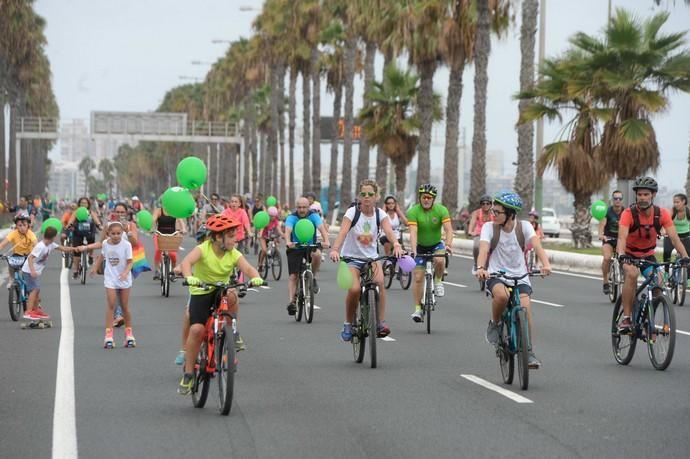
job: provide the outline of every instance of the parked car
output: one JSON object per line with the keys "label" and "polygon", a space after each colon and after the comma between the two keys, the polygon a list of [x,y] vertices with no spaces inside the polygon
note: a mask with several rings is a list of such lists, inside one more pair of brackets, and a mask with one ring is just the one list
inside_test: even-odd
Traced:
{"label": "parked car", "polygon": [[541,227],[543,232],[546,237],[553,237],[558,238],[560,235],[560,223],[557,215],[554,209],[544,207],[541,214],[540,219]]}

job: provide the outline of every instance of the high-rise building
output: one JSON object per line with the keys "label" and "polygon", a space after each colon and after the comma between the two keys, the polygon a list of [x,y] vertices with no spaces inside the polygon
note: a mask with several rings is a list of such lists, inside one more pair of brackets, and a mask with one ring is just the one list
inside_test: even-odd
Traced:
{"label": "high-rise building", "polygon": [[62,160],[67,161],[74,161],[79,162],[84,157],[92,154],[91,144],[88,125],[85,120],[78,119],[62,123],[59,139],[60,145],[60,155]]}

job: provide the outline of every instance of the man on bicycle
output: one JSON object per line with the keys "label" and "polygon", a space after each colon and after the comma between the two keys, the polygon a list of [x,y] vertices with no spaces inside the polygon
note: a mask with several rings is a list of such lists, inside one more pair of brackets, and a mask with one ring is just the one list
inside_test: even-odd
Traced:
{"label": "man on bicycle", "polygon": [[[235,266],[251,279],[251,285],[262,285],[263,281],[258,272],[236,248],[235,234],[241,223],[221,215],[213,215],[207,220],[206,225],[209,231],[209,238],[190,252],[181,263],[181,270],[189,287],[190,296],[189,305],[189,319],[191,324],[185,348],[185,361],[184,374],[178,388],[178,393],[185,395],[191,391],[193,380],[193,370],[205,332],[205,325],[215,305],[220,292],[213,289],[207,290],[198,286],[203,283],[227,282]],[[236,319],[238,311],[238,300],[236,292],[233,288],[228,293],[227,298],[229,311]]]}
{"label": "man on bicycle", "polygon": [[[489,278],[490,273],[505,271],[506,275],[516,277],[524,275],[528,272],[524,254],[524,249],[527,241],[531,243],[541,264],[541,275],[549,275],[551,271],[550,263],[532,226],[528,221],[518,220],[517,214],[522,208],[523,202],[519,195],[511,191],[499,191],[493,199],[492,210],[494,217],[494,224],[484,224],[481,231],[477,271],[477,278],[487,280],[486,287],[492,298],[492,315],[486,334],[486,340],[494,346],[498,344],[502,315],[509,301],[509,293],[505,283],[501,278]],[[529,277],[525,276],[518,284],[521,304],[527,312],[530,340],[532,345],[533,328],[530,301],[532,290]],[[528,368],[537,369],[542,365],[530,347],[528,359]]]}
{"label": "man on bicycle", "polygon": [[619,190],[612,192],[612,205],[608,208],[606,216],[600,221],[598,231],[598,238],[602,243],[602,249],[603,259],[602,263],[603,287],[603,293],[608,295],[610,291],[610,286],[608,282],[608,275],[610,267],[611,259],[616,249],[619,227],[619,220],[624,208],[623,201],[623,193]]}
{"label": "man on bicycle", "polygon": [[[447,208],[439,203],[435,203],[435,199],[438,193],[437,188],[430,184],[422,184],[418,190],[419,203],[411,207],[407,213],[410,240],[411,256],[415,257],[416,267],[414,274],[413,297],[415,309],[411,317],[416,322],[423,322],[423,310],[421,304],[424,277],[425,259],[419,255],[450,254],[453,240],[453,233],[450,215]],[[434,262],[434,273],[435,295],[443,298],[445,291],[442,279],[445,268],[445,261],[443,257],[435,257]],[[445,236],[445,245],[441,238],[441,228]]]}
{"label": "man on bicycle", "polygon": [[[622,300],[624,311],[619,327],[621,331],[629,331],[632,327],[631,314],[640,270],[629,262],[635,259],[645,259],[656,262],[655,254],[657,238],[663,227],[676,250],[687,261],[688,254],[677,233],[670,214],[667,209],[656,206],[653,202],[658,190],[658,184],[654,178],[647,176],[636,179],[632,188],[636,195],[636,203],[622,212],[619,224],[618,238],[616,250],[624,270],[624,283],[622,293]],[[661,288],[654,288],[654,296],[661,295]],[[663,285],[660,272],[659,285]]]}

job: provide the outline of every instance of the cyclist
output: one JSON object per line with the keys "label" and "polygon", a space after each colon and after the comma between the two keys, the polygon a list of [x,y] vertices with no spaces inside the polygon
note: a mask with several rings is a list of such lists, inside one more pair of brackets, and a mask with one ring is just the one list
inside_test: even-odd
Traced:
{"label": "cyclist", "polygon": [[[9,232],[5,239],[0,244],[0,251],[4,249],[8,244],[12,243],[12,255],[26,257],[30,254],[34,246],[37,242],[37,237],[29,227],[31,222],[30,217],[25,214],[19,214],[14,217],[15,229]],[[9,266],[9,274],[8,289],[12,288],[14,283],[14,277],[15,269]]]}
{"label": "cyclist", "polygon": [[15,213],[15,216],[24,215],[28,216],[30,219],[30,228],[32,228],[34,223],[35,217],[35,213],[29,203],[28,199],[24,196],[20,196],[18,204],[14,206],[9,208],[8,211]]}
{"label": "cyclist", "polygon": [[240,223],[235,239],[238,249],[244,249],[245,244],[245,240],[247,237],[251,237],[251,227],[247,211],[244,206],[241,195],[231,195],[229,203],[229,207],[222,211],[222,215],[228,218]]}
{"label": "cyclist", "polygon": [[[304,250],[295,247],[298,241],[293,231],[293,229],[300,219],[307,219],[314,225],[315,231],[314,237],[312,243],[316,243],[317,238],[316,231],[317,229],[322,236],[322,248],[330,248],[329,237],[322,220],[317,213],[309,211],[309,202],[306,197],[301,197],[296,200],[296,210],[288,216],[285,222],[285,232],[284,237],[287,247],[286,252],[288,263],[288,271],[289,275],[288,284],[289,297],[290,301],[287,307],[288,314],[292,316],[296,313],[295,297],[297,286],[297,282],[302,258]],[[321,260],[321,253],[319,249],[312,252],[312,270],[314,274],[314,283],[313,288],[315,293],[318,293],[318,287],[316,276],[320,266]]]}
{"label": "cyclist", "polygon": [[602,243],[602,253],[603,257],[602,266],[603,293],[608,295],[610,291],[610,286],[608,282],[608,275],[610,267],[611,258],[615,252],[618,235],[618,231],[620,216],[624,209],[623,200],[623,193],[619,190],[615,190],[612,194],[612,205],[608,208],[606,216],[599,222],[598,238]]}
{"label": "cyclist", "polygon": [[[235,237],[241,226],[240,222],[221,215],[214,215],[207,220],[206,225],[210,232],[209,239],[194,248],[184,259],[181,264],[181,270],[189,286],[190,297],[189,308],[190,327],[185,349],[185,364],[184,373],[177,392],[184,395],[190,392],[193,382],[193,370],[205,331],[205,326],[220,292],[213,290],[209,291],[199,287],[200,283],[226,282],[236,265],[247,276],[251,278],[251,285],[262,285],[263,281],[257,271],[237,249]],[[236,292],[233,288],[227,296],[229,311],[236,319],[238,311],[238,300]]]}
{"label": "cyclist", "polygon": [[[616,249],[623,266],[625,276],[622,294],[622,301],[624,308],[623,316],[619,325],[621,331],[629,331],[632,326],[631,316],[634,297],[640,272],[637,267],[629,263],[632,259],[647,259],[655,262],[656,239],[663,228],[677,251],[685,260],[689,256],[677,233],[670,214],[667,209],[656,206],[653,202],[658,190],[658,184],[654,178],[646,176],[637,178],[632,186],[636,196],[636,203],[622,212],[619,224],[618,240]],[[661,294],[661,288],[655,288],[653,293],[656,297]],[[662,279],[659,279],[658,285],[662,285]]]}
{"label": "cyclist", "polygon": [[[162,206],[155,209],[153,215],[153,225],[156,232],[168,235],[172,234],[178,231],[185,235],[186,231],[186,226],[184,219],[180,219],[167,215]],[[158,247],[158,241],[159,235],[154,233],[153,242],[154,240],[154,258],[155,266],[154,281],[160,278],[159,268],[161,259],[161,252]],[[177,251],[168,251],[173,267],[176,263],[177,257]]]}
{"label": "cyclist", "polygon": [[491,212],[492,197],[488,195],[484,195],[480,197],[480,207],[472,212],[468,226],[469,228],[470,234],[473,238],[473,256],[474,262],[471,274],[476,275],[477,258],[479,251],[479,238],[482,227],[486,222],[493,222],[494,218]]}
{"label": "cyclist", "polygon": [[280,221],[278,217],[279,212],[277,208],[271,205],[268,209],[270,220],[267,226],[261,230],[260,238],[260,243],[261,249],[258,256],[258,265],[261,266],[267,253],[268,241],[272,238],[276,240],[276,249],[278,248],[278,244],[281,237],[280,225]]}
{"label": "cyclist", "polygon": [[201,209],[201,223],[205,222],[211,215],[219,214],[223,212],[224,208],[220,202],[220,196],[216,193],[212,193],[210,198],[210,202],[207,202]]}
{"label": "cyclist", "polygon": [[[345,212],[339,233],[330,252],[330,258],[335,262],[339,261],[340,256],[362,258],[374,258],[378,257],[377,236],[382,231],[393,244],[393,252],[397,258],[403,254],[402,249],[393,232],[388,214],[375,206],[378,199],[378,186],[374,180],[366,179],[359,184],[359,206],[352,206]],[[352,321],[361,295],[360,282],[360,272],[363,267],[364,263],[352,260],[348,265],[353,277],[353,284],[348,291],[345,300],[345,320],[341,334],[342,341],[348,342],[352,340]],[[379,297],[379,315],[377,325],[377,337],[384,337],[390,335],[390,330],[385,321],[386,301],[386,290],[383,286],[384,278],[380,263],[375,263],[374,268],[374,282],[378,285]]]}
{"label": "cyclist", "polygon": [[[416,322],[423,322],[423,313],[421,303],[424,275],[425,259],[416,255],[447,254],[452,254],[453,233],[450,215],[447,208],[441,204],[435,202],[438,192],[436,187],[430,184],[422,184],[418,190],[418,196],[419,202],[410,208],[407,213],[410,241],[411,255],[416,258],[416,267],[414,275],[413,296],[415,310],[411,317]],[[442,277],[445,269],[445,259],[437,256],[434,260],[435,295],[442,298],[445,293]],[[441,238],[441,228],[445,235],[445,245]]]}
{"label": "cyclist", "polygon": [[387,255],[391,255],[393,251],[393,244],[395,240],[402,244],[401,233],[400,229],[402,225],[407,225],[408,221],[404,213],[400,207],[395,197],[391,195],[389,195],[384,198],[385,211],[389,218],[395,239],[394,241],[389,241],[388,237],[384,234],[380,237],[379,241],[382,245],[384,249],[384,253]]}
{"label": "cyclist", "polygon": [[538,236],[540,240],[544,240],[545,236],[543,232],[539,223],[539,216],[538,212],[533,208],[528,214],[528,221],[532,226],[534,230],[536,235]]}
{"label": "cyclist", "polygon": [[[687,204],[687,196],[681,192],[673,196],[672,219],[677,233],[687,252],[690,253],[690,210]],[[663,261],[665,262],[670,261],[673,248],[672,243],[668,236],[664,238],[663,255]],[[665,269],[668,274],[670,267],[666,265]]]}
{"label": "cyclist", "polygon": [[[509,300],[509,293],[503,280],[499,278],[489,278],[489,274],[504,270],[508,276],[520,276],[528,273],[524,255],[524,243],[529,242],[534,247],[535,253],[542,265],[541,270],[542,275],[550,275],[551,266],[539,239],[530,223],[517,219],[517,214],[522,208],[522,200],[518,194],[511,191],[499,191],[493,199],[492,212],[494,216],[494,224],[483,226],[480,238],[480,251],[478,257],[477,278],[487,280],[486,288],[492,297],[492,315],[486,334],[486,340],[494,346],[498,344],[502,314]],[[530,345],[533,346],[533,331],[530,298],[532,291],[529,277],[525,277],[518,282],[521,305],[526,309],[530,336]],[[542,365],[536,357],[531,346],[529,350],[528,363],[529,368],[536,369]],[[494,231],[500,231],[497,237]]]}
{"label": "cyclist", "polygon": [[[78,247],[84,245],[83,241],[86,237],[87,245],[94,243],[95,239],[96,230],[102,226],[99,218],[97,214],[91,207],[91,201],[86,197],[81,197],[78,201],[78,207],[84,207],[89,211],[89,215],[86,221],[80,222],[76,221],[76,210],[70,218],[68,225],[73,227],[73,238],[72,243],[73,247]],[[73,279],[78,279],[81,260],[80,257],[74,257],[73,262],[73,270],[72,275]],[[88,262],[91,264],[93,263],[92,249],[90,249]]]}

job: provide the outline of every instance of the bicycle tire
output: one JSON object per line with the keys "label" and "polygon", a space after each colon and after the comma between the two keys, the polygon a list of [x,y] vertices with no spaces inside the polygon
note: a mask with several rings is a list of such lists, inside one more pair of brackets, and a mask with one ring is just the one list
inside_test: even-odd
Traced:
{"label": "bicycle tire", "polygon": [[529,352],[529,344],[528,323],[525,310],[521,308],[516,311],[515,324],[515,331],[517,350],[516,354],[518,373],[518,377],[520,384],[521,390],[527,390],[529,383],[529,368],[528,364]]}
{"label": "bicycle tire", "polygon": [[192,400],[195,408],[204,408],[207,399],[210,387],[210,376],[207,372],[208,352],[208,345],[206,337],[201,345],[197,359],[197,363],[194,370],[194,381],[192,391]]}
{"label": "bicycle tire", "polygon": [[687,267],[683,266],[684,267],[680,267],[679,277],[678,282],[676,286],[676,289],[678,297],[678,301],[673,303],[683,307],[685,299],[687,286],[687,278],[688,276],[687,271]]}
{"label": "bicycle tire", "polygon": [[304,284],[305,288],[304,297],[304,303],[305,323],[312,323],[314,315],[314,289],[313,284],[314,280],[312,271],[307,271],[303,274],[305,275]]}
{"label": "bicycle tire", "polygon": [[[674,352],[676,335],[676,329],[675,312],[673,306],[669,303],[663,295],[652,299],[654,300],[648,306],[648,325],[647,332],[648,336],[647,343],[649,357],[652,364],[655,369],[661,371],[665,370],[670,364],[672,360]],[[650,339],[649,336],[654,329],[656,339]]]}
{"label": "bicycle tire", "polygon": [[352,321],[353,336],[351,341],[353,346],[353,356],[356,363],[361,363],[363,362],[366,349],[365,323],[368,316],[368,306],[362,302],[366,301],[360,297],[360,302],[355,311],[355,315]]}
{"label": "bicycle tire", "polygon": [[170,257],[166,255],[164,259],[164,263],[162,275],[163,275],[164,295],[166,298],[169,297],[170,291],[170,285],[171,265],[170,267],[171,262]]}
{"label": "bicycle tire", "polygon": [[385,265],[384,278],[384,285],[385,289],[389,289],[391,286],[396,273],[395,266],[396,268],[395,263],[391,262],[389,262]]}
{"label": "bicycle tire", "polygon": [[[71,262],[70,257],[71,259],[71,253],[67,252],[66,252],[64,253],[63,254],[63,264],[65,268],[69,269],[71,266]],[[68,247],[68,245],[69,245],[67,240],[63,241],[63,247]]]}
{"label": "bicycle tire", "polygon": [[424,303],[425,315],[427,334],[431,334],[431,318],[433,307],[433,280],[432,276],[427,274],[425,277],[425,299]]}
{"label": "bicycle tire", "polygon": [[269,266],[269,255],[266,253],[263,258],[262,262],[258,265],[258,270],[261,278],[265,280],[266,280],[268,276]]}
{"label": "bicycle tire", "polygon": [[618,327],[623,313],[622,300],[622,296],[619,296],[614,307],[611,327],[612,349],[616,362],[621,365],[628,365],[634,356],[637,338],[634,330],[627,334],[621,334]]}
{"label": "bicycle tire", "polygon": [[302,287],[302,278],[303,272],[298,277],[297,283],[296,302],[296,312],[294,317],[297,322],[301,322],[304,311],[304,293]]}
{"label": "bicycle tire", "polygon": [[217,362],[216,366],[218,374],[216,376],[218,381],[219,397],[219,408],[220,414],[226,416],[230,413],[232,406],[234,391],[234,376],[236,371],[235,346],[233,328],[226,323],[223,327],[222,333],[217,336]]}
{"label": "bicycle tire", "polygon": [[15,285],[8,290],[8,303],[11,321],[18,321],[22,315],[22,303],[20,299],[20,292],[19,287],[16,283],[17,281],[15,280]]}
{"label": "bicycle tire", "polygon": [[271,264],[271,269],[274,281],[279,281],[281,277],[282,273],[282,259],[279,251],[275,250],[272,257]]}
{"label": "bicycle tire", "polygon": [[88,260],[86,251],[85,251],[81,253],[80,275],[80,280],[81,284],[85,284],[86,283],[87,265]]}
{"label": "bicycle tire", "polygon": [[376,344],[378,319],[378,295],[375,288],[369,288],[367,292],[367,300],[369,308],[368,335],[369,344],[370,364],[371,368],[377,368],[377,348]]}
{"label": "bicycle tire", "polygon": [[528,254],[528,261],[529,259],[528,268],[529,272],[530,272],[534,271],[535,267],[535,261],[536,263],[535,257],[535,253],[534,249],[531,249]]}
{"label": "bicycle tire", "polygon": [[514,363],[515,365],[514,354],[510,353],[509,334],[509,330],[507,324],[503,323],[500,330],[501,341],[496,349],[497,356],[499,359],[499,365],[503,381],[506,384],[512,384],[514,376]]}
{"label": "bicycle tire", "polygon": [[615,259],[611,259],[610,264],[608,277],[609,287],[609,292],[608,296],[611,303],[615,303],[618,297],[619,291],[619,277],[617,261]]}

